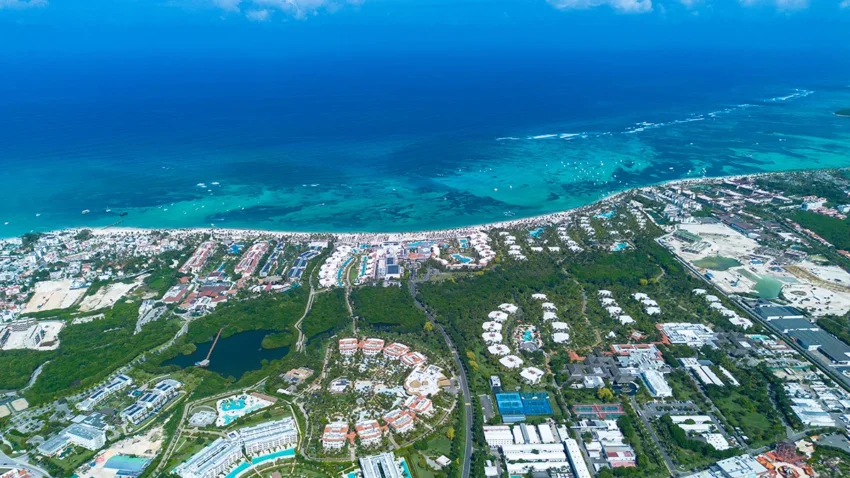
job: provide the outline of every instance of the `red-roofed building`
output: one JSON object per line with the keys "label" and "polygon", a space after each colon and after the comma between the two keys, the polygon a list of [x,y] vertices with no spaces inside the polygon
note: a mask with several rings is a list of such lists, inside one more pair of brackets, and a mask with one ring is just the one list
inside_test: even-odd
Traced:
{"label": "red-roofed building", "polygon": [[324,449],[339,449],[344,447],[347,439],[347,434],[350,426],[344,422],[337,422],[335,423],[330,423],[325,426],[322,438],[322,444]]}
{"label": "red-roofed building", "polygon": [[389,412],[383,416],[383,420],[397,433],[405,433],[411,430],[414,426],[414,416],[410,411],[396,409]]}
{"label": "red-roofed building", "polygon": [[369,356],[373,356],[379,354],[382,350],[384,346],[385,341],[383,339],[373,338],[368,338],[362,342],[361,341],[360,347],[365,355]]}
{"label": "red-roofed building", "polygon": [[393,343],[383,349],[383,355],[388,358],[395,360],[399,359],[404,355],[408,353],[410,349],[409,347],[403,344],[397,343]]}
{"label": "red-roofed building", "polygon": [[427,357],[423,354],[419,352],[409,352],[401,357],[401,362],[405,365],[409,367],[415,367],[423,364],[427,361]]}
{"label": "red-roofed building", "polygon": [[369,446],[379,444],[381,443],[382,434],[382,430],[377,420],[366,420],[356,424],[355,427],[358,436],[360,440],[360,444],[364,446]]}
{"label": "red-roofed building", "polygon": [[433,412],[433,406],[432,401],[428,398],[424,396],[412,396],[405,401],[404,406],[410,410],[418,415],[431,415]]}
{"label": "red-roofed building", "polygon": [[355,338],[344,338],[339,340],[339,350],[340,354],[347,356],[353,355],[357,352],[358,348],[358,340]]}

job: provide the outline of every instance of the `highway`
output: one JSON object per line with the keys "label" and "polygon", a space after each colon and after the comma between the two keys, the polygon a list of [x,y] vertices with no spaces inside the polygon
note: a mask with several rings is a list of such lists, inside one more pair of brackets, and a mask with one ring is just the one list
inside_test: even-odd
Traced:
{"label": "highway", "polygon": [[457,351],[452,341],[444,329],[418,299],[416,295],[415,281],[411,279],[409,289],[414,299],[416,306],[425,312],[428,319],[432,324],[441,334],[450,350],[458,372],[458,376],[464,399],[465,421],[465,448],[462,470],[462,477],[466,478],[470,476],[472,451],[473,421],[473,412],[471,398],[471,394],[468,385],[466,374]]}

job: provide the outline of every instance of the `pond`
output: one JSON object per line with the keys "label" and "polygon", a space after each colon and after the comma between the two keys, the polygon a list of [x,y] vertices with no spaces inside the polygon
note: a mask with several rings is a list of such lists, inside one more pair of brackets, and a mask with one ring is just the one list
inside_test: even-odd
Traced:
{"label": "pond", "polygon": [[693,261],[693,265],[697,267],[718,271],[725,271],[731,268],[743,265],[735,259],[721,256],[709,256],[707,257]]}
{"label": "pond", "polygon": [[[225,377],[233,377],[239,379],[246,372],[260,369],[262,360],[272,361],[282,358],[289,352],[289,347],[284,347],[272,349],[262,349],[261,344],[264,337],[275,332],[266,330],[255,330],[238,333],[226,338],[220,338],[210,358],[208,369]],[[202,361],[206,356],[212,344],[212,341],[196,344],[196,350],[190,355],[179,355],[163,363],[162,366],[176,365],[183,368],[194,366],[196,362]]]}

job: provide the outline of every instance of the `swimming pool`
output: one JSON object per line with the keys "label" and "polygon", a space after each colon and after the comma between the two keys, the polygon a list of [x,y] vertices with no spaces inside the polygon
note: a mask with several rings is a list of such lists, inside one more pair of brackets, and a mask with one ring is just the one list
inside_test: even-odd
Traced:
{"label": "swimming pool", "polygon": [[295,456],[295,448],[289,448],[280,451],[269,454],[256,457],[251,460],[251,465],[257,465],[267,461],[274,460],[280,458],[289,458]]}
{"label": "swimming pool", "polygon": [[618,252],[626,249],[629,248],[629,244],[624,242],[618,242],[611,246],[610,250],[614,252]]}
{"label": "swimming pool", "polygon": [[605,219],[610,219],[615,216],[615,212],[613,211],[609,211],[604,213],[600,213],[595,216],[596,218]]}
{"label": "swimming pool", "polygon": [[227,478],[235,478],[246,471],[251,467],[248,463],[242,462],[233,470],[224,477]]}
{"label": "swimming pool", "polygon": [[466,264],[472,262],[472,259],[468,257],[458,254],[452,254],[452,257],[456,260],[464,264]]}
{"label": "swimming pool", "polygon": [[540,227],[542,228],[538,228],[529,232],[529,235],[535,238],[539,238],[542,234],[544,230],[544,228]]}
{"label": "swimming pool", "polygon": [[523,332],[523,340],[529,342],[533,341],[533,334],[531,330],[527,330]]}
{"label": "swimming pool", "polygon": [[459,240],[460,248],[464,249],[468,248],[468,239],[464,238],[460,238]]}
{"label": "swimming pool", "polygon": [[400,465],[402,469],[402,476],[405,478],[412,478],[412,477],[405,459],[403,457],[399,462]]}
{"label": "swimming pool", "polygon": [[226,412],[229,411],[234,411],[243,410],[245,407],[245,400],[240,398],[238,399],[229,399],[221,404],[221,410]]}

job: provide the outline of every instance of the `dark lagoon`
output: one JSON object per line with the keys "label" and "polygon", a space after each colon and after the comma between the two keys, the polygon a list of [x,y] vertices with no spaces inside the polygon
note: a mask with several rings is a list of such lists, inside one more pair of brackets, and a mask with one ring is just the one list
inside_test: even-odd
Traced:
{"label": "dark lagoon", "polygon": [[[234,377],[238,379],[246,372],[260,369],[262,360],[272,361],[282,358],[289,352],[289,347],[283,347],[272,349],[263,349],[261,344],[264,337],[275,332],[266,330],[255,330],[242,332],[219,340],[210,358],[209,370],[226,377]],[[183,368],[191,367],[205,358],[213,343],[213,341],[196,344],[196,351],[188,355],[180,355],[163,363],[163,366],[176,365]]]}

